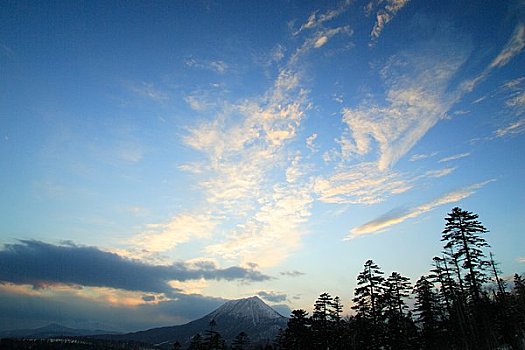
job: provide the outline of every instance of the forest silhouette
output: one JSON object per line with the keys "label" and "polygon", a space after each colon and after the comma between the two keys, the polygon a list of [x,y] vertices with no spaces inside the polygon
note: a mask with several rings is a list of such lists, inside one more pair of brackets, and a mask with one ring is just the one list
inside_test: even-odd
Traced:
{"label": "forest silhouette", "polygon": [[357,277],[352,309],[354,314],[346,318],[341,317],[342,307],[339,297],[333,297],[328,293],[321,294],[315,303],[311,317],[305,310],[293,310],[286,330],[280,331],[275,343],[276,349],[429,349],[525,349],[525,278],[515,273],[511,289],[508,281],[504,279],[484,237],[488,231],[478,219],[477,214],[455,207],[445,219],[445,227],[442,232],[443,252],[432,259],[432,268],[427,275],[421,276],[412,287],[408,278],[395,271],[387,277],[378,265],[371,260],[366,261],[362,271]]}

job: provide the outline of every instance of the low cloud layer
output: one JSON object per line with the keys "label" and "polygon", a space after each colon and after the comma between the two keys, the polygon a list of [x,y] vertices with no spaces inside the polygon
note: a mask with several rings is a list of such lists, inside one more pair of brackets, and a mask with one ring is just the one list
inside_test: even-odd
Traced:
{"label": "low cloud layer", "polygon": [[193,265],[178,262],[171,265],[153,265],[125,258],[117,254],[103,251],[95,247],[84,247],[71,244],[67,245],[54,245],[39,241],[20,241],[20,243],[5,245],[4,249],[0,251],[0,281],[18,284],[28,284],[38,287],[56,284],[68,284],[97,287],[106,287],[134,291],[142,291],[162,293],[169,293],[175,291],[167,284],[171,280],[182,281],[200,279],[223,280],[263,281],[271,278],[256,270],[234,266],[223,269],[218,268],[212,263]]}
{"label": "low cloud layer", "polygon": [[52,322],[75,328],[86,329],[101,329],[119,331],[134,331],[143,330],[147,328],[180,324],[199,318],[207,314],[224,303],[224,299],[195,295],[178,294],[176,299],[152,303],[145,303],[131,307],[126,305],[109,305],[104,301],[90,300],[89,302],[70,291],[66,291],[59,293],[34,293],[30,295],[22,295],[9,290],[8,285],[0,285],[0,329],[13,329],[34,328],[44,326]]}
{"label": "low cloud layer", "polygon": [[279,293],[272,291],[266,292],[268,291],[260,291],[256,294],[265,300],[274,303],[286,301],[287,297],[287,295],[283,293]]}

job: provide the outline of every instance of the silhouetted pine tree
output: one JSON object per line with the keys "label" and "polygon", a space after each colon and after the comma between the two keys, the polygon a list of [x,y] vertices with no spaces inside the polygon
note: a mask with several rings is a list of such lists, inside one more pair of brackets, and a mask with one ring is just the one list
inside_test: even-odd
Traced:
{"label": "silhouetted pine tree", "polygon": [[313,335],[316,348],[321,349],[328,349],[330,341],[331,336],[330,332],[332,328],[332,319],[331,321],[333,298],[329,293],[322,293],[315,302],[311,322]]}
{"label": "silhouetted pine tree", "polygon": [[240,332],[235,338],[232,342],[232,350],[243,350],[248,348],[250,342],[248,335],[244,332]]}
{"label": "silhouetted pine tree", "polygon": [[486,228],[477,220],[478,215],[455,207],[450,214],[445,218],[446,222],[442,237],[442,241],[446,242],[444,248],[447,249],[454,249],[453,257],[456,257],[458,261],[462,261],[462,267],[468,271],[465,277],[470,296],[474,302],[479,301],[481,297],[481,286],[486,280],[485,269],[489,264],[482,249],[489,246],[481,235],[488,232]]}
{"label": "silhouetted pine tree", "polygon": [[310,327],[310,321],[308,316],[308,312],[302,309],[293,310],[287,325],[287,329],[285,333],[285,340],[284,344],[287,349],[299,350],[300,349],[308,349],[312,348],[312,333]]}
{"label": "silhouetted pine tree", "polygon": [[216,324],[215,320],[211,320],[209,324],[210,329],[206,331],[205,334],[202,344],[204,348],[204,349],[211,350],[221,350],[226,348],[224,339],[222,337],[217,331],[215,331]]}
{"label": "silhouetted pine tree", "polygon": [[410,341],[408,333],[409,324],[412,320],[407,318],[406,313],[408,310],[408,306],[405,302],[412,288],[408,278],[403,276],[396,272],[392,272],[385,282],[385,290],[382,297],[385,308],[384,312],[386,325],[386,344],[389,349],[410,349]]}
{"label": "silhouetted pine tree", "polygon": [[192,337],[189,345],[188,350],[202,350],[204,349],[202,341],[202,338],[200,334],[197,334]]}
{"label": "silhouetted pine tree", "polygon": [[385,289],[383,273],[380,269],[371,259],[365,262],[363,271],[357,277],[357,287],[354,292],[354,296],[352,309],[356,310],[357,326],[359,332],[365,332],[365,334],[357,334],[358,342],[361,343],[360,336],[367,336],[369,339],[368,344],[371,349],[380,348],[383,342],[384,331],[383,328],[383,308],[382,297]]}
{"label": "silhouetted pine tree", "polygon": [[423,276],[416,282],[412,293],[415,294],[415,299],[414,311],[416,319],[420,327],[420,342],[419,342],[421,349],[426,350],[442,349],[444,345],[448,343],[444,337],[441,326],[442,322],[442,317],[441,306],[439,302],[439,296],[435,290],[434,285],[431,279]]}

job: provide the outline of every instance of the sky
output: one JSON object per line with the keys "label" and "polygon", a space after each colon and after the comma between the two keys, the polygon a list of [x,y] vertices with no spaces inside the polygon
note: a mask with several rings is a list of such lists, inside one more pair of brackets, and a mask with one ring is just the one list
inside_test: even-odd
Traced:
{"label": "sky", "polygon": [[292,309],[311,309],[315,300],[323,291],[340,297],[348,314],[358,274],[367,259],[373,259],[388,275],[394,270],[415,280],[430,270],[433,257],[441,254],[444,219],[455,205],[475,213],[490,232],[485,236],[504,276],[525,272],[525,68],[525,4],[524,0],[450,1],[446,0],[264,1],[194,1],[139,1],[1,1],[0,14],[0,329],[33,328],[53,322],[72,327],[129,331],[183,323],[207,314],[226,300],[258,295],[285,315]]}

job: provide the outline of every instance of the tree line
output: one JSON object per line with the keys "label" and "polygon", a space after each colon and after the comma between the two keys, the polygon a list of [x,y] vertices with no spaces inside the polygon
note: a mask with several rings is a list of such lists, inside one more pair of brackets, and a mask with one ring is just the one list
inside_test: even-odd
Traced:
{"label": "tree line", "polygon": [[504,280],[492,253],[488,252],[489,245],[483,236],[488,232],[478,219],[478,215],[456,207],[448,214],[442,234],[443,249],[441,255],[432,258],[432,268],[427,275],[422,276],[412,285],[409,279],[396,271],[387,276],[373,260],[367,260],[358,276],[352,306],[353,316],[341,317],[343,307],[339,298],[326,293],[321,294],[315,303],[311,317],[304,309],[293,310],[286,329],[280,330],[273,348],[287,350],[331,349],[389,349],[394,350],[429,349],[525,349],[525,278],[515,273],[511,289],[508,281]]}

